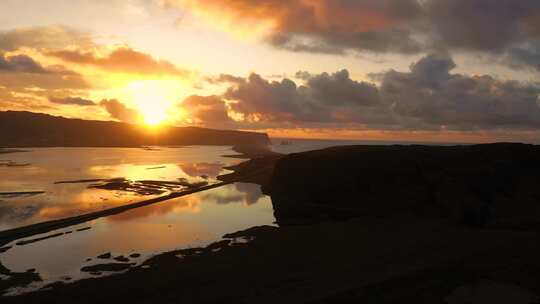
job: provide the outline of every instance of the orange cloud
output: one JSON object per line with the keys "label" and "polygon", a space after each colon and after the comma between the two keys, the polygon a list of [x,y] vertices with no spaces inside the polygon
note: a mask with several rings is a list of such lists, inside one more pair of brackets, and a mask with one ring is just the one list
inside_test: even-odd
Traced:
{"label": "orange cloud", "polygon": [[160,60],[155,58],[148,54],[137,51],[127,47],[120,47],[105,55],[99,55],[94,51],[67,50],[51,51],[46,53],[47,55],[58,58],[68,63],[93,66],[106,70],[124,73],[145,74],[187,76],[190,74],[188,71],[179,69],[173,64],[165,60]]}
{"label": "orange cloud", "polygon": [[194,122],[192,123],[202,124],[206,126],[221,127],[225,126],[233,121],[228,115],[227,107],[224,100],[217,96],[203,96],[193,95],[186,98],[180,106],[189,113],[190,119]]}
{"label": "orange cloud", "polygon": [[7,31],[0,31],[0,50],[14,51],[20,48],[38,48],[56,49],[74,45],[81,47],[89,47],[94,45],[91,35],[87,33],[63,26],[43,26],[39,27],[28,27],[18,28]]}
{"label": "orange cloud", "polygon": [[355,1],[339,0],[292,0],[288,1],[276,0],[255,1],[249,0],[228,1],[224,0],[165,0],[166,6],[186,8],[210,22],[233,32],[238,31],[239,27],[245,31],[258,33],[262,32],[266,37],[267,41],[274,45],[296,51],[305,51],[335,53],[341,52],[345,49],[380,51],[398,50],[404,52],[415,52],[419,50],[419,45],[409,36],[409,28],[412,24],[421,14],[421,7],[416,0],[395,1],[391,0],[359,0]]}
{"label": "orange cloud", "polygon": [[116,119],[120,121],[131,123],[137,123],[142,121],[141,114],[137,111],[128,107],[124,104],[115,99],[105,99],[98,103],[99,105],[104,107],[111,117]]}

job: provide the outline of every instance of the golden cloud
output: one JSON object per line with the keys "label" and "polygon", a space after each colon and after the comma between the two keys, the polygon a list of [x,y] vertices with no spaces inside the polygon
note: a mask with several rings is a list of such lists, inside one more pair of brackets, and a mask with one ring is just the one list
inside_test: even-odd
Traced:
{"label": "golden cloud", "polygon": [[67,63],[80,65],[93,66],[105,70],[123,73],[143,74],[164,75],[171,75],[184,77],[190,75],[190,71],[179,69],[173,64],[165,60],[160,60],[155,58],[148,54],[137,51],[127,47],[120,47],[104,55],[99,54],[95,51],[66,50],[50,51],[45,54],[52,57],[58,58]]}

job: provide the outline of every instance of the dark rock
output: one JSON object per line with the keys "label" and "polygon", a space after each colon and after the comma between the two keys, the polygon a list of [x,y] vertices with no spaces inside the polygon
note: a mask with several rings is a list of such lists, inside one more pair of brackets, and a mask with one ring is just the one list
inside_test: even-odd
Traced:
{"label": "dark rock", "polygon": [[97,258],[102,259],[110,259],[112,256],[110,252],[102,254],[98,256],[97,257]]}
{"label": "dark rock", "polygon": [[345,146],[288,155],[279,159],[275,166],[271,182],[265,189],[271,196],[277,221],[281,225],[329,220],[340,220],[365,215],[382,216],[405,213],[426,216],[449,217],[472,226],[482,227],[505,217],[531,216],[539,213],[540,185],[540,146],[520,144],[502,144],[459,146]]}
{"label": "dark rock", "polygon": [[105,272],[103,271],[111,272],[115,272],[122,271],[128,269],[133,265],[136,265],[133,263],[110,263],[108,264],[100,264],[82,267],[81,270],[83,272],[88,272],[92,274],[99,272]]}
{"label": "dark rock", "polygon": [[141,255],[137,253],[134,253],[128,256],[131,258],[139,258]]}
{"label": "dark rock", "polygon": [[120,256],[118,256],[113,259],[120,262],[129,262],[129,258],[127,258],[122,255]]}

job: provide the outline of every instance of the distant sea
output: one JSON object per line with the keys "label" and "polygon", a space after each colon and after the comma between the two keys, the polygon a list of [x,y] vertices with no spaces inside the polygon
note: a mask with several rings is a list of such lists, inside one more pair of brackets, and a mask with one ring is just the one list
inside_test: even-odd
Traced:
{"label": "distant sea", "polygon": [[358,145],[427,145],[436,146],[459,145],[462,143],[451,143],[429,142],[394,141],[384,141],[362,140],[337,140],[315,139],[280,138],[271,138],[272,143],[271,148],[273,151],[285,154],[296,153],[321,149],[337,146]]}

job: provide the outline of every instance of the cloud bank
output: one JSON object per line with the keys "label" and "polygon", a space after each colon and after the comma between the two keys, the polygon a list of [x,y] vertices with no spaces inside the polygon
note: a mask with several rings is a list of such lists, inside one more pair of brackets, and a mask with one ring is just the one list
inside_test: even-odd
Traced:
{"label": "cloud bank", "polygon": [[[487,75],[473,76],[451,73],[456,66],[452,58],[446,53],[439,53],[426,56],[411,65],[408,72],[400,72],[393,70],[370,75],[377,84],[352,80],[347,70],[342,70],[331,74],[325,73],[312,75],[306,72],[300,72],[296,75],[305,82],[299,85],[289,79],[279,81],[270,81],[255,73],[243,79],[227,77],[218,77],[230,85],[220,98],[212,95],[205,104],[215,110],[219,109],[220,117],[224,118],[224,108],[227,103],[232,112],[240,114],[244,119],[239,121],[263,128],[286,126],[293,127],[303,127],[396,130],[428,130],[433,131],[456,130],[519,130],[536,129],[540,127],[540,85],[509,80],[501,80]],[[200,100],[204,97],[196,96],[193,100]],[[209,115],[208,120],[216,118]]]}
{"label": "cloud bank", "polygon": [[[217,26],[232,31],[242,25],[246,28],[264,28],[263,39],[272,46],[290,51],[335,54],[357,53],[361,52],[407,54],[431,53],[437,51],[462,51],[483,54],[496,57],[498,62],[505,63],[514,68],[540,69],[540,2],[536,0],[407,0],[400,1],[386,0],[266,0],[262,1],[242,0],[232,2],[224,0],[164,0],[168,7],[176,7],[190,11],[211,23],[220,20]],[[229,26],[223,26],[223,20],[228,21]]]}

